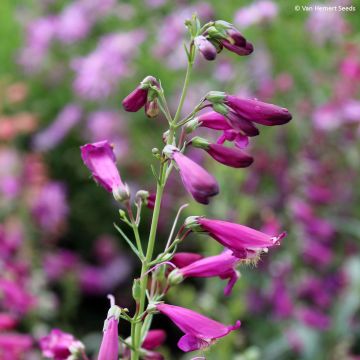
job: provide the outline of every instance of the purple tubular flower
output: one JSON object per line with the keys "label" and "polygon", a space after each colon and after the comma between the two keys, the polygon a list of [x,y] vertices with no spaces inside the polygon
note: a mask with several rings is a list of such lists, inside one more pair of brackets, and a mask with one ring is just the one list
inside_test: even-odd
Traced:
{"label": "purple tubular flower", "polygon": [[217,54],[217,50],[215,46],[204,36],[200,35],[201,36],[197,36],[194,40],[194,43],[205,59],[211,61],[215,59]]}
{"label": "purple tubular flower", "polygon": [[158,85],[158,84],[157,80],[153,77],[152,76],[148,76],[142,81],[138,87],[125,98],[122,102],[122,104],[125,110],[129,112],[136,112],[146,105],[147,102],[148,92],[151,85]]}
{"label": "purple tubular flower", "polygon": [[119,347],[118,330],[119,318],[121,313],[121,309],[115,305],[115,298],[111,295],[107,295],[110,300],[111,306],[108,312],[107,317],[104,323],[103,336],[97,360],[118,360],[119,354]]}
{"label": "purple tubular flower", "polygon": [[144,360],[164,360],[164,359],[163,355],[155,351],[152,350],[154,350],[163,344],[166,338],[166,333],[165,331],[160,329],[155,329],[157,330],[150,330],[144,340],[142,346],[142,348],[146,350],[146,353],[144,357]]}
{"label": "purple tubular flower", "polygon": [[231,125],[233,129],[239,131],[247,136],[253,137],[259,135],[259,130],[250,121],[243,118],[237,114],[230,110],[226,116]]}
{"label": "purple tubular flower", "polygon": [[166,333],[165,331],[160,329],[155,329],[157,330],[150,330],[144,340],[142,346],[143,348],[148,350],[152,350],[160,346],[165,342],[166,338]]}
{"label": "purple tubular flower", "polygon": [[230,51],[242,56],[250,55],[253,51],[253,45],[245,39],[243,35],[236,29],[237,28],[232,27],[226,31],[228,36],[227,35],[227,39],[223,39],[222,38],[221,43],[224,47]]}
{"label": "purple tubular flower", "polygon": [[227,40],[222,40],[221,43],[226,49],[238,55],[243,56],[250,55],[253,51],[254,50],[253,46],[250,42],[246,42],[246,44],[242,46],[236,45],[238,44],[233,44]]}
{"label": "purple tubular flower", "polygon": [[177,268],[182,268],[187,266],[194,262],[199,260],[203,258],[203,256],[199,254],[195,253],[188,253],[184,252],[180,253],[180,252],[174,255],[171,261]]}
{"label": "purple tubular flower", "polygon": [[241,261],[236,257],[232,255],[231,251],[227,250],[219,255],[207,257],[194,262],[180,269],[174,269],[170,275],[170,279],[173,275],[175,277],[180,276],[184,278],[193,277],[203,278],[214,277],[218,276],[222,279],[229,279],[228,283],[224,290],[224,294],[227,296],[230,295],[232,289],[240,275],[238,271],[235,270],[236,265]]}
{"label": "purple tubular flower", "polygon": [[227,121],[226,117],[214,111],[210,111],[202,114],[198,117],[198,121],[200,125],[200,127],[203,127],[216,130],[228,130],[232,129],[231,125]]}
{"label": "purple tubular flower", "polygon": [[112,147],[109,142],[107,140],[89,144],[87,144],[81,147],[81,154],[83,161],[90,171],[97,182],[108,191],[124,197],[128,196],[128,190],[126,185],[122,181],[118,170],[116,166],[116,159]]}
{"label": "purple tubular flower", "polygon": [[159,304],[156,306],[158,311],[167,316],[186,334],[178,341],[178,347],[185,352],[193,351],[209,347],[216,339],[224,337],[232,331],[237,329],[241,326],[241,321],[236,321],[235,325],[231,326],[228,326],[213,320],[191,310],[176,306],[164,304]]}
{"label": "purple tubular flower", "polygon": [[254,159],[236,147],[232,148],[217,144],[210,144],[206,150],[210,156],[211,156],[217,161],[227,166],[235,168],[244,168],[249,166],[253,163]]}
{"label": "purple tubular flower", "polygon": [[205,204],[209,204],[209,198],[218,194],[219,192],[219,187],[217,182],[215,178],[204,169],[196,163],[181,153],[179,150],[172,146],[167,146],[164,151],[169,152],[169,157],[175,161],[179,169],[180,175],[183,183],[188,192],[192,195],[194,199],[200,203]]}
{"label": "purple tubular flower", "polygon": [[119,352],[118,326],[119,320],[114,317],[109,318],[111,319],[107,319],[107,323],[105,326],[103,337],[99,351],[98,360],[118,360]]}
{"label": "purple tubular flower", "polygon": [[202,217],[196,217],[195,222],[200,226],[201,230],[207,232],[213,238],[233,252],[233,255],[239,258],[250,258],[257,255],[260,251],[267,251],[268,248],[279,244],[280,240],[285,237],[286,233],[282,233],[275,237],[270,236],[264,233],[248,227],[239,224],[218,220],[213,220]]}
{"label": "purple tubular flower", "polygon": [[122,102],[122,104],[124,108],[127,112],[136,112],[142,108],[146,103],[148,91],[147,89],[142,89],[140,85],[136,88],[136,89],[129,94]]}
{"label": "purple tubular flower", "polygon": [[256,99],[242,99],[228,94],[225,98],[225,104],[235,111],[239,116],[246,120],[268,126],[281,125],[286,123],[290,121],[292,117],[291,113],[285,108],[280,107],[276,105],[263,102]]}
{"label": "purple tubular flower", "polygon": [[205,139],[198,137],[196,137],[191,140],[191,144],[195,147],[203,149],[211,156],[217,161],[227,166],[238,168],[242,168],[250,166],[253,162],[253,158],[237,148],[231,148],[224,146],[220,144],[211,144]]}

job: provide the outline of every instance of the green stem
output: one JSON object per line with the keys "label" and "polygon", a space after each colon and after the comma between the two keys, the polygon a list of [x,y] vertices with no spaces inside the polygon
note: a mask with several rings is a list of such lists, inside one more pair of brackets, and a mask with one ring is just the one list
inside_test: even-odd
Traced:
{"label": "green stem", "polygon": [[135,219],[132,211],[131,206],[129,202],[128,201],[126,205],[129,216],[135,237],[138,250],[142,258],[144,257],[144,255],[141,242],[138,226]]}
{"label": "green stem", "polygon": [[[172,167],[172,164],[163,163],[160,168],[159,181],[158,180],[156,195],[148,243],[145,259],[142,261],[142,265],[140,279],[140,297],[136,313],[133,319],[138,319],[139,314],[143,313],[145,309],[146,293],[148,278],[149,265],[152,260],[155,243],[162,198],[166,181],[169,175],[169,171]],[[195,48],[192,42],[190,46],[190,57],[188,63],[183,89],[177,110],[174,119],[170,123],[169,134],[167,144],[172,144],[173,142],[176,129],[176,123],[179,119],[186,96],[189,84],[191,74],[191,70],[194,62],[195,54]],[[146,333],[142,333],[143,323],[142,321],[135,323],[131,330],[132,342],[134,348],[132,351],[131,360],[138,360],[140,355],[140,350],[142,341],[142,337]],[[151,324],[145,324],[149,327]]]}
{"label": "green stem", "polygon": [[191,72],[194,61],[195,55],[195,48],[193,44],[193,42],[190,46],[190,58],[188,61],[187,69],[182,92],[180,99],[178,108],[175,115],[173,122],[176,126],[176,124],[179,119],[181,112],[186,96],[188,88],[191,75]]}

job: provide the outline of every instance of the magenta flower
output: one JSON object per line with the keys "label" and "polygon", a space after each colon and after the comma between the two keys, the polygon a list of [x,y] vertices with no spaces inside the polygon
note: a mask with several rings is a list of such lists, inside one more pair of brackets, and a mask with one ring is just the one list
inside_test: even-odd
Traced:
{"label": "magenta flower", "polygon": [[157,330],[150,330],[144,340],[142,346],[145,349],[152,350],[160,346],[165,342],[166,338],[166,333],[165,331],[160,329],[155,329]]}
{"label": "magenta flower", "polygon": [[194,41],[195,46],[196,46],[205,59],[211,61],[215,59],[217,54],[217,49],[205,36],[201,35],[195,38]]}
{"label": "magenta flower", "polygon": [[147,101],[148,92],[151,85],[156,85],[158,84],[157,80],[153,77],[149,76],[144,79],[136,89],[132,92],[123,100],[122,104],[125,110],[129,112],[136,112],[142,108],[143,107],[144,107]]}
{"label": "magenta flower", "polygon": [[17,318],[9,313],[0,313],[0,331],[9,330],[14,329],[18,322]]}
{"label": "magenta flower", "polygon": [[232,326],[228,326],[213,320],[191,310],[176,306],[164,304],[158,304],[156,307],[158,311],[167,316],[186,334],[178,341],[178,347],[185,352],[187,352],[205,348],[210,346],[218,339],[227,335],[232,331],[238,329],[241,324],[239,320]]}
{"label": "magenta flower", "polygon": [[314,308],[303,308],[298,311],[297,316],[302,322],[310,327],[320,330],[324,331],[330,328],[331,324],[331,318],[327,315],[322,312],[321,311]]}
{"label": "magenta flower", "polygon": [[98,360],[118,360],[119,347],[118,330],[118,320],[112,316],[107,322],[104,332],[103,338],[101,344],[98,357]]}
{"label": "magenta flower", "polygon": [[0,335],[0,359],[5,360],[10,360],[25,359],[25,355],[32,349],[33,345],[33,340],[31,336],[17,333],[13,333],[1,332]]}
{"label": "magenta flower", "polygon": [[148,90],[146,89],[142,89],[140,85],[137,88],[129,94],[123,101],[122,104],[125,110],[129,112],[136,112],[141,109],[145,105],[147,97]]}
{"label": "magenta flower", "polygon": [[216,130],[228,130],[232,129],[231,125],[230,125],[225,116],[222,115],[217,112],[213,111],[209,111],[200,115],[196,120],[200,127],[203,127]]}
{"label": "magenta flower", "polygon": [[222,45],[228,50],[238,55],[243,56],[250,55],[253,51],[254,49],[252,44],[246,40],[243,36],[236,28],[232,26],[227,31],[227,39],[221,39],[221,45]]}
{"label": "magenta flower", "polygon": [[143,342],[142,347],[146,352],[144,358],[144,360],[162,360],[164,359],[163,355],[155,351],[153,351],[164,343],[166,339],[166,333],[165,331],[160,329],[155,329],[157,330],[150,330],[146,336]]}
{"label": "magenta flower", "polygon": [[207,257],[194,262],[180,269],[176,269],[171,272],[169,276],[170,283],[173,280],[177,282],[189,277],[205,278],[218,276],[222,279],[229,279],[228,283],[224,290],[226,296],[230,295],[232,289],[240,275],[235,269],[240,260],[236,257],[232,255],[231,251],[226,250],[219,255]]}
{"label": "magenta flower", "polygon": [[218,194],[219,192],[219,187],[217,182],[215,178],[204,169],[196,163],[184,155],[176,148],[173,146],[169,145],[165,147],[164,152],[169,158],[175,161],[179,169],[180,175],[183,183],[188,192],[192,195],[194,199],[200,203],[205,204],[209,204],[209,198]]}
{"label": "magenta flower", "polygon": [[241,117],[246,120],[258,123],[264,125],[269,126],[280,125],[284,124],[288,122],[293,118],[289,111],[285,108],[280,107],[276,105],[263,102],[256,99],[242,99],[238,97],[230,95],[226,95],[224,101],[225,99],[225,104],[229,106],[235,112]]}
{"label": "magenta flower", "polygon": [[103,336],[98,356],[98,360],[118,360],[119,354],[119,345],[118,330],[119,318],[121,313],[121,309],[115,305],[115,300],[112,295],[108,295],[109,300],[110,298],[111,306],[107,314],[107,318],[104,323]]}
{"label": "magenta flower", "polygon": [[108,191],[113,193],[115,197],[119,197],[121,199],[129,198],[129,191],[126,185],[122,181],[118,170],[116,166],[116,159],[112,147],[107,140],[89,144],[87,144],[81,147],[81,154],[83,161],[91,172],[95,180]]}
{"label": "magenta flower", "polygon": [[33,145],[36,150],[41,151],[48,151],[56,147],[67,135],[80,121],[82,116],[82,108],[75,104],[68,104],[63,108],[50,125],[36,134],[33,140]]}
{"label": "magenta flower", "polygon": [[249,121],[243,118],[236,113],[232,111],[229,111],[226,115],[227,118],[231,125],[233,129],[238,131],[243,134],[247,136],[253,137],[259,135],[259,130]]}
{"label": "magenta flower", "polygon": [[182,268],[194,262],[203,258],[203,256],[199,254],[195,253],[193,253],[179,252],[174,255],[171,261],[177,268]]}
{"label": "magenta flower", "polygon": [[253,158],[237,148],[231,148],[218,144],[211,144],[206,140],[199,137],[196,137],[191,140],[191,145],[203,149],[212,157],[217,161],[227,166],[238,168],[242,168],[250,166],[253,162]]}
{"label": "magenta flower", "polygon": [[207,219],[203,217],[189,217],[186,222],[187,226],[194,231],[206,232],[213,238],[232,251],[234,256],[244,259],[255,257],[262,251],[267,251],[268,248],[279,244],[280,240],[286,235],[284,232],[277,236],[272,237],[264,233],[242,225],[224,221]]}
{"label": "magenta flower", "polygon": [[56,360],[65,360],[69,358],[74,352],[83,350],[84,348],[83,344],[79,341],[74,338],[72,334],[65,333],[58,329],[53,329],[50,334],[40,339],[40,347],[42,351],[42,355],[45,357]]}

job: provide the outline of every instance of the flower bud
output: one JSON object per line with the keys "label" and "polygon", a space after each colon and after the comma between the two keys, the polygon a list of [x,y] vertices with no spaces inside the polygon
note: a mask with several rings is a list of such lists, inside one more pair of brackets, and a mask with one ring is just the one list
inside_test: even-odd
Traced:
{"label": "flower bud", "polygon": [[146,203],[149,196],[149,192],[145,190],[140,190],[136,193],[135,197],[135,201],[137,204]]}
{"label": "flower bud", "polygon": [[194,43],[205,59],[211,61],[215,59],[217,54],[217,50],[215,46],[204,36],[200,35],[202,36],[198,36],[194,39]]}
{"label": "flower bud", "polygon": [[146,102],[145,107],[145,113],[149,118],[153,118],[159,115],[160,111],[157,98],[152,99],[154,100],[148,101]]}
{"label": "flower bud", "polygon": [[226,93],[218,91],[210,91],[206,96],[206,100],[207,100],[212,103],[222,103],[226,97]]}
{"label": "flower bud", "polygon": [[181,273],[178,269],[175,269],[169,274],[168,279],[170,285],[177,285],[181,283],[184,279],[183,275]]}
{"label": "flower bud", "polygon": [[214,26],[210,26],[206,31],[206,34],[212,39],[221,39],[226,37],[226,32],[225,32],[221,29]]}
{"label": "flower bud", "polygon": [[152,86],[159,86],[158,80],[152,76],[148,76],[143,79],[136,89],[132,92],[123,100],[122,104],[125,110],[129,112],[136,112],[146,104],[149,90]]}
{"label": "flower bud", "polygon": [[133,283],[132,291],[132,295],[135,301],[138,302],[140,301],[141,295],[141,285],[139,279],[135,279]]}
{"label": "flower bud", "polygon": [[186,133],[188,134],[196,130],[200,125],[198,118],[194,118],[194,119],[188,122],[185,126]]}
{"label": "flower bud", "polygon": [[213,110],[220,114],[225,115],[227,115],[228,111],[228,110],[225,105],[224,105],[220,103],[214,103],[213,106]]}
{"label": "flower bud", "polygon": [[209,148],[210,142],[205,139],[202,138],[197,136],[197,137],[192,138],[190,142],[192,146],[198,148],[205,149],[205,150]]}
{"label": "flower bud", "polygon": [[166,143],[167,143],[169,136],[170,131],[168,130],[164,132],[162,136],[163,142]]}

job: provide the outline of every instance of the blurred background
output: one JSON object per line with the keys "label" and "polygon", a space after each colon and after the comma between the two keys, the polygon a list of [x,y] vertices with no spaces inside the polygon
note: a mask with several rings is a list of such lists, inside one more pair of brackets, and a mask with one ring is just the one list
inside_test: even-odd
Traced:
{"label": "blurred background", "polygon": [[[138,189],[154,190],[151,148],[161,146],[161,135],[167,126],[163,118],[147,119],[142,112],[131,114],[123,112],[121,101],[144,77],[150,74],[160,78],[173,112],[176,107],[183,81],[186,61],[183,45],[185,32],[184,21],[196,12],[203,22],[219,18],[234,23],[254,46],[254,54],[245,58],[223,51],[214,63],[198,58],[184,110],[186,115],[206,92],[216,90],[251,97],[287,107],[294,119],[284,127],[261,128],[261,136],[252,139],[249,151],[256,160],[248,169],[233,170],[212,161],[199,150],[191,154],[216,176],[221,186],[221,193],[206,207],[192,201],[180,185],[178,175],[170,178],[163,204],[158,243],[164,243],[179,205],[189,202],[185,215],[203,215],[238,222],[274,234],[284,229],[289,233],[281,245],[263,256],[257,267],[240,267],[241,276],[230,298],[223,297],[223,282],[218,279],[187,281],[169,293],[168,302],[196,310],[227,324],[241,318],[242,328],[217,343],[207,354],[207,359],[264,360],[360,360],[360,269],[359,246],[360,228],[359,145],[360,127],[360,1],[334,0],[316,5],[349,7],[349,11],[306,11],[301,7],[315,5],[309,1],[263,0],[256,1],[84,0],[4,1],[0,5],[0,323],[0,359],[6,359],[6,336],[20,337],[26,334],[37,340],[55,327],[71,333],[85,343],[89,355],[95,358],[108,305],[106,294],[114,292],[118,305],[132,309],[131,280],[139,271],[139,263],[116,232],[112,223],[119,222],[118,206],[102,188],[94,184],[80,158],[79,145],[108,138],[114,145],[122,177],[134,194]],[[166,328],[168,339],[162,351],[167,359],[191,359],[175,347],[181,332],[161,315],[155,317],[154,328]],[[220,247],[208,238],[192,235],[179,249],[211,255],[219,252]],[[17,350],[11,359],[41,359],[36,341],[31,351]],[[147,234],[152,211],[146,208],[141,232]],[[126,337],[129,333],[128,325],[122,322],[119,331]]]}

